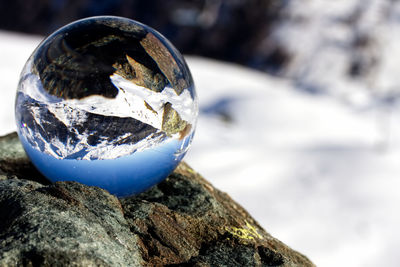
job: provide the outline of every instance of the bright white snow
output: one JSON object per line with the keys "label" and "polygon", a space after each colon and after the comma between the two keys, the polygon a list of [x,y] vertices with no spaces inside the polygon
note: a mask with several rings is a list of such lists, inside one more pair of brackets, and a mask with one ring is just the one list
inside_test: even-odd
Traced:
{"label": "bright white snow", "polygon": [[[197,130],[192,147],[185,160],[220,189],[227,192],[247,209],[270,233],[297,250],[305,254],[318,266],[397,266],[400,256],[397,250],[400,244],[400,235],[397,229],[400,224],[400,196],[397,192],[400,185],[400,111],[397,107],[387,108],[370,105],[353,107],[329,95],[312,95],[296,89],[296,84],[290,81],[276,78],[240,67],[204,59],[188,57],[188,62],[195,80],[200,103],[200,115]],[[2,89],[0,109],[0,135],[15,130],[13,115],[14,96],[19,74],[25,61],[38,43],[40,38],[20,36],[0,31],[0,78]],[[220,120],[223,112],[230,114],[232,120]]]}

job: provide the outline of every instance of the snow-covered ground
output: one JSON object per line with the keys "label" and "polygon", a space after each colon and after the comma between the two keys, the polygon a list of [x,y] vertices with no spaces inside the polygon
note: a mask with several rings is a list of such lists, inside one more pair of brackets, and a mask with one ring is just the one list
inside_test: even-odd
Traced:
{"label": "snow-covered ground", "polygon": [[[400,261],[398,250],[400,243],[400,214],[399,210],[400,196],[397,192],[400,187],[400,109],[394,106],[390,108],[382,105],[374,105],[365,100],[362,105],[350,105],[342,99],[328,94],[311,94],[298,89],[299,83],[291,79],[274,78],[265,74],[241,67],[189,56],[187,60],[195,80],[200,103],[200,115],[196,135],[191,149],[185,159],[188,163],[220,189],[227,192],[247,209],[270,233],[297,250],[305,254],[318,266],[397,266]],[[1,83],[0,112],[0,136],[15,130],[13,117],[14,97],[19,74],[26,60],[42,38],[0,32],[0,79]]]}
{"label": "snow-covered ground", "polygon": [[[282,70],[283,74],[295,81],[298,88],[311,92],[329,94],[355,105],[365,105],[367,101],[371,99],[385,101],[389,98],[400,97],[399,86],[400,82],[398,57],[400,57],[400,1],[384,0],[338,0],[334,1],[314,0],[288,0],[281,18],[272,31],[260,45],[260,49],[264,49],[271,43],[288,53],[291,60]],[[369,94],[364,94],[368,90]]]}

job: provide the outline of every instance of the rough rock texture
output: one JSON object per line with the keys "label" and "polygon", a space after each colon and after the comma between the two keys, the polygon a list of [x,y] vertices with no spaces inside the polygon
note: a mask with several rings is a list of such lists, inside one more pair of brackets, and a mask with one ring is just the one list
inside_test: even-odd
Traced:
{"label": "rough rock texture", "polygon": [[16,134],[0,137],[0,266],[62,266],[66,265],[81,266],[237,266],[314,266],[306,257],[291,249],[265,232],[249,214],[226,194],[217,190],[187,165],[183,163],[163,182],[144,193],[136,196],[119,200],[104,190],[72,182],[59,182],[51,185],[35,170],[26,157]]}

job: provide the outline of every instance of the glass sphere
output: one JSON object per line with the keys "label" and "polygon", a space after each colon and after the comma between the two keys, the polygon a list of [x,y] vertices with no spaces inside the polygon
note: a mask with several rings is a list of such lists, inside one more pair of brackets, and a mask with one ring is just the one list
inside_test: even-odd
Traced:
{"label": "glass sphere", "polygon": [[36,49],[28,60],[22,72],[17,92],[15,111],[18,135],[27,154],[39,171],[51,181],[77,181],[88,185],[101,187],[120,197],[140,193],[166,178],[175,168],[182,159],[190,144],[193,136],[198,112],[197,99],[193,82],[189,69],[182,56],[165,37],[153,29],[135,21],[119,17],[104,16],[88,18],[74,22],[59,29],[42,42]]}

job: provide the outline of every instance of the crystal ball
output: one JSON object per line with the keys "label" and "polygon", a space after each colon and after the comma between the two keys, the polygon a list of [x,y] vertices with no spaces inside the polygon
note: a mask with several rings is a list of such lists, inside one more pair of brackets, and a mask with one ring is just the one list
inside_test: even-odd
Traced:
{"label": "crystal ball", "polygon": [[154,29],[130,19],[110,16],[102,16],[79,20],[63,27],[52,34],[39,45],[27,61],[21,74],[17,92],[15,110],[18,135],[27,154],[39,171],[51,181],[75,181],[92,186],[98,186],[119,197],[140,193],[163,180],[174,170],[189,148],[194,133],[198,111],[198,107],[194,84],[188,67],[183,57],[169,41]]}

